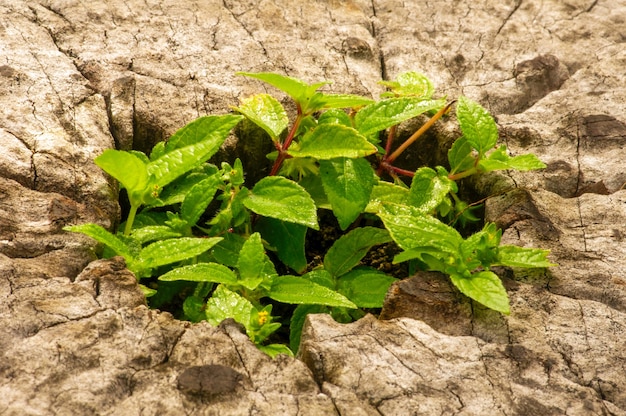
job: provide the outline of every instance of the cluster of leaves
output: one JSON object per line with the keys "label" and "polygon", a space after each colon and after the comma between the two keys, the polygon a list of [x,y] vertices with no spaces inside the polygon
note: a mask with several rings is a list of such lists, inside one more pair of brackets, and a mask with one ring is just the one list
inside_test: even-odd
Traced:
{"label": "cluster of leaves", "polygon": [[[106,246],[104,256],[121,255],[139,279],[148,279],[151,285],[141,285],[147,296],[158,300],[190,287],[183,304],[185,318],[193,321],[206,320],[216,325],[229,316],[243,325],[252,341],[270,355],[297,350],[305,315],[315,312],[328,312],[344,323],[363,315],[362,308],[380,308],[394,278],[360,262],[373,246],[394,242],[403,250],[393,262],[409,261],[419,268],[447,273],[460,292],[497,311],[509,313],[508,297],[499,277],[490,270],[492,266],[529,267],[550,267],[546,250],[500,245],[501,231],[493,224],[486,224],[482,230],[466,238],[441,219],[475,220],[467,204],[459,199],[456,181],[469,175],[503,169],[531,170],[546,167],[532,154],[510,157],[505,146],[496,147],[498,132],[494,120],[479,104],[461,96],[455,111],[463,136],[455,141],[448,154],[450,169],[423,167],[412,173],[394,166],[395,159],[438,119],[448,113],[452,104],[432,97],[435,89],[425,76],[411,71],[383,84],[390,90],[377,101],[355,95],[320,93],[325,82],[310,85],[296,79],[272,73],[240,73],[281,89],[294,100],[297,112],[292,123],[280,102],[269,94],[253,95],[234,108],[235,114],[201,117],[179,130],[166,142],[159,143],[148,156],[140,152],[108,150],[95,159],[96,164],[118,181],[127,192],[131,207],[122,232],[114,234],[95,224],[72,225],[65,229],[89,235]],[[232,130],[245,117],[262,129],[277,149],[267,157],[273,161],[272,171],[249,189],[245,186],[243,166],[239,160],[217,166],[208,162]],[[305,250],[308,229],[318,230],[318,209],[332,210],[344,235],[335,241],[319,265],[309,271]],[[271,312],[276,303],[298,304],[291,318],[290,346],[268,343],[268,338],[282,325]],[[433,115],[426,124],[392,152],[397,124],[425,113]],[[356,227],[357,219],[365,215],[375,219],[381,227]],[[279,275],[271,258],[278,258],[293,274]],[[408,186],[400,179],[402,175],[412,177]],[[392,182],[381,180],[383,174],[392,177]]]}

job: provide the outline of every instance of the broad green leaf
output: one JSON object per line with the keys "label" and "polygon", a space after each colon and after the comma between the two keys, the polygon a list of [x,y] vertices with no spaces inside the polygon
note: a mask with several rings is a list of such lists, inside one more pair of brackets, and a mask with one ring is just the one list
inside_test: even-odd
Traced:
{"label": "broad green leaf", "polygon": [[257,348],[264,353],[273,358],[280,354],[285,354],[293,358],[294,354],[286,345],[280,344],[272,344],[266,345],[256,344]]}
{"label": "broad green leaf", "polygon": [[370,196],[370,200],[364,212],[373,213],[377,213],[382,209],[381,204],[385,203],[389,203],[401,205],[404,205],[408,204],[408,199],[409,189],[389,182],[380,181],[374,185]]}
{"label": "broad green leaf", "polygon": [[470,278],[453,275],[450,276],[452,282],[462,293],[480,303],[492,309],[500,312],[506,314],[510,313],[509,299],[505,289],[499,277],[494,273],[490,271],[481,271],[483,272],[474,273]]}
{"label": "broad green leaf", "polygon": [[293,352],[297,353],[300,343],[303,326],[307,315],[310,314],[327,312],[327,307],[320,305],[309,305],[301,304],[296,307],[292,315],[289,328],[290,328],[290,347]]}
{"label": "broad green leaf", "polygon": [[368,105],[374,103],[374,100],[362,96],[347,94],[338,94],[318,93],[313,96],[309,105],[309,111],[316,111],[322,109],[345,108],[353,108]]}
{"label": "broad green leaf", "polygon": [[146,226],[139,228],[133,228],[131,232],[131,236],[137,240],[142,244],[145,244],[151,241],[162,240],[172,238],[181,237],[180,233],[167,226],[161,225],[155,225],[151,226]]}
{"label": "broad green leaf", "polygon": [[226,266],[216,263],[196,263],[198,264],[189,265],[176,268],[160,276],[157,280],[164,281],[175,281],[182,280],[186,281],[219,283],[230,284],[237,284],[237,275]]}
{"label": "broad green leaf", "polygon": [[[398,264],[410,260],[417,259],[421,260],[424,254],[429,251],[419,247],[414,249],[406,250],[394,256],[393,264]],[[443,268],[435,268],[431,267],[431,270],[438,270],[443,272]]]}
{"label": "broad green leaf", "polygon": [[182,202],[193,186],[210,176],[203,172],[190,172],[175,180],[163,189],[160,194],[158,200],[150,205],[152,207],[157,207],[177,204]]}
{"label": "broad green leaf", "polygon": [[329,202],[342,230],[344,230],[363,212],[369,201],[375,179],[375,173],[367,160],[361,158],[357,159],[346,158],[342,157],[320,162],[320,174],[323,186]]}
{"label": "broad green leaf", "polygon": [[547,250],[531,248],[527,248],[515,246],[500,246],[498,250],[499,258],[497,264],[512,267],[537,268],[542,268],[556,266],[557,264],[552,263],[547,259],[547,255],[551,252]]}
{"label": "broad green leaf", "polygon": [[357,268],[352,270],[338,279],[337,291],[345,296],[359,307],[366,308],[382,308],[388,290],[391,285],[396,279],[384,273],[371,268]]}
{"label": "broad green leaf", "polygon": [[389,88],[392,91],[381,94],[381,97],[386,98],[396,96],[412,96],[423,99],[430,99],[434,92],[434,87],[428,78],[423,74],[415,72],[406,72],[397,76],[396,80],[392,81],[381,81],[378,83]]}
{"label": "broad green leaf", "polygon": [[256,231],[247,239],[240,251],[237,266],[240,277],[240,284],[250,290],[255,290],[263,280],[264,276],[265,252],[260,234]]}
{"label": "broad green leaf", "polygon": [[[133,225],[133,229],[136,228],[138,229],[142,227],[151,226],[162,225],[168,218],[166,213],[162,212],[150,211],[145,210],[136,215]],[[122,224],[120,224],[120,229],[122,229]]]}
{"label": "broad green leaf", "polygon": [[458,101],[456,108],[456,115],[463,135],[472,146],[482,155],[495,146],[498,138],[498,131],[497,126],[492,116],[481,106],[477,103],[465,97],[461,96]]}
{"label": "broad green leaf", "polygon": [[276,248],[279,259],[286,265],[299,273],[303,272],[307,266],[307,262],[305,254],[305,240],[307,229],[308,228],[302,225],[283,221],[269,217],[260,217],[256,222],[255,230],[260,232],[264,240],[268,242],[270,246]]}
{"label": "broad green leaf", "polygon": [[542,162],[533,154],[527,154],[511,157],[508,155],[506,146],[502,145],[498,149],[491,153],[490,153],[488,157],[480,160],[479,164],[481,171],[486,172],[498,170],[503,170],[514,169],[520,171],[524,171],[542,169],[547,166]]}
{"label": "broad green leaf", "polygon": [[467,170],[473,167],[476,159],[472,153],[472,146],[465,137],[461,137],[454,142],[451,148],[448,152],[448,159],[451,169],[451,173],[462,172]]}
{"label": "broad green leaf", "polygon": [[301,277],[319,285],[326,287],[332,290],[336,290],[336,279],[326,270],[322,268],[311,270],[311,271],[301,276]]}
{"label": "broad green leaf", "polygon": [[338,239],[328,251],[324,258],[324,269],[336,277],[341,276],[348,272],[354,267],[358,265],[361,260],[373,246],[386,243],[391,241],[391,237],[387,231],[383,229],[371,227],[363,227],[361,228],[356,228]]}
{"label": "broad green leaf", "polygon": [[134,265],[136,269],[143,269],[154,268],[184,260],[197,256],[207,251],[220,241],[222,237],[204,238],[182,237],[184,238],[171,239],[159,241],[151,244],[142,249]]}
{"label": "broad green leaf", "polygon": [[319,229],[315,204],[306,190],[295,182],[283,177],[275,176],[262,178],[254,187],[251,191],[248,198],[244,200],[244,205],[249,209],[257,214],[285,221],[303,225],[315,229]]}
{"label": "broad green leaf", "polygon": [[225,233],[222,240],[211,249],[211,254],[216,261],[226,266],[232,267],[236,267],[241,249],[246,240],[240,235],[233,233]]}
{"label": "broad green leaf", "polygon": [[280,102],[268,94],[258,94],[244,100],[239,107],[233,108],[238,112],[244,115],[253,122],[260,127],[269,135],[272,140],[276,142],[283,131],[287,128],[289,121],[288,117]]}
{"label": "broad green leaf", "polygon": [[443,201],[447,196],[450,191],[456,190],[455,183],[448,178],[445,171],[441,170],[438,172],[428,167],[422,167],[416,171],[411,184],[408,201],[412,205],[424,213],[432,213]]}
{"label": "broad green leaf", "polygon": [[274,73],[260,73],[238,72],[235,75],[241,75],[261,80],[281,90],[286,93],[297,102],[302,98],[305,97],[310,86],[304,82],[298,79]]}
{"label": "broad green leaf", "polygon": [[148,174],[154,176],[154,182],[162,187],[209,159],[219,149],[231,130],[243,117],[232,115],[221,116],[218,120],[211,119],[210,126],[212,130],[206,130],[204,125],[201,121],[206,117],[197,120],[184,127],[190,131],[178,140],[178,144],[185,143],[191,143],[184,146],[178,146],[152,162],[147,166]]}
{"label": "broad green leaf", "polygon": [[255,307],[249,301],[237,293],[230,290],[221,283],[215,290],[211,298],[207,301],[206,308],[206,318],[209,323],[214,326],[218,326],[224,319],[231,318],[244,326],[248,332],[250,325],[250,317]]}
{"label": "broad green leaf", "polygon": [[63,230],[68,231],[82,233],[107,246],[111,249],[118,255],[123,256],[129,263],[134,257],[134,256],[131,248],[119,238],[102,227],[96,224],[90,223],[71,226],[65,226]]}
{"label": "broad green leaf", "polygon": [[189,123],[175,132],[167,141],[165,145],[165,153],[173,152],[173,150],[200,143],[212,137],[222,136],[226,137],[232,128],[236,126],[243,118],[242,116],[229,114],[231,115],[213,116],[203,116]]}
{"label": "broad green leaf", "polygon": [[139,287],[142,292],[146,298],[152,297],[153,296],[157,294],[157,290],[152,289],[142,284],[139,284]]}
{"label": "broad green leaf", "polygon": [[313,157],[319,160],[326,160],[339,157],[358,158],[372,154],[377,152],[376,147],[357,131],[355,129],[338,124],[322,124],[304,136],[301,141],[299,149],[289,149],[288,154],[294,157]]}
{"label": "broad green leaf", "polygon": [[204,179],[193,186],[186,195],[181,205],[180,213],[182,218],[191,226],[195,225],[213,199],[215,193],[222,182],[217,174]]}
{"label": "broad green leaf", "polygon": [[148,169],[146,163],[138,156],[130,152],[111,149],[107,149],[99,156],[95,158],[94,162],[106,172],[120,182],[123,187],[127,189],[130,201],[132,205],[139,206],[144,203],[144,194],[151,192],[148,190],[149,178]]}
{"label": "broad green leaf", "polygon": [[150,154],[149,160],[155,160],[162,156],[165,152],[165,150],[166,142],[162,141],[161,141],[157,143],[156,143],[153,148]]}
{"label": "broad green leaf", "polygon": [[297,104],[300,108],[300,112],[305,115],[309,115],[322,108],[321,104],[317,103],[317,98],[323,94],[315,93],[320,87],[331,82],[325,81],[313,84],[308,84],[298,79],[273,73],[254,73],[238,72],[237,75],[243,75],[258,79],[270,84],[288,94]]}
{"label": "broad green leaf", "polygon": [[438,110],[445,105],[445,100],[424,100],[419,98],[407,97],[400,97],[381,100],[364,108],[356,114],[354,120],[356,129],[364,136],[381,131],[431,110]]}
{"label": "broad green leaf", "polygon": [[140,151],[136,150],[128,150],[127,152],[131,154],[136,156],[143,161],[146,166],[150,161],[149,157],[144,153]]}
{"label": "broad green leaf", "polygon": [[192,322],[196,323],[204,320],[206,316],[205,311],[205,307],[204,298],[199,296],[191,295],[186,298],[183,303],[183,310],[185,318]]}
{"label": "broad green leaf", "polygon": [[320,175],[309,175],[302,178],[299,182],[299,184],[304,187],[314,201],[317,208],[321,208],[330,210],[331,208],[328,198],[324,190]]}
{"label": "broad green leaf", "polygon": [[281,302],[293,304],[312,304],[353,308],[357,307],[342,295],[323,286],[318,285],[306,279],[299,277],[287,275],[288,276],[276,276],[273,280],[268,296],[273,299]]}
{"label": "broad green leaf", "polygon": [[410,206],[406,206],[391,204],[382,204],[383,208],[378,214],[383,221],[387,229],[396,243],[405,250],[409,250],[424,247],[431,247],[443,252],[458,255],[459,247],[463,240],[460,234],[453,228],[430,216],[425,215],[418,209]]}
{"label": "broad green leaf", "polygon": [[351,120],[348,114],[344,110],[338,109],[332,109],[322,113],[318,119],[318,124],[338,124],[343,125],[347,127],[351,127]]}

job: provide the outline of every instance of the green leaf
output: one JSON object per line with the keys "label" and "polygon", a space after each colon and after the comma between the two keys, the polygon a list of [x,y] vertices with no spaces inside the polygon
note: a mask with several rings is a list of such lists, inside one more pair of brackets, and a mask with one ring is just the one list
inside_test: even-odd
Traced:
{"label": "green leaf", "polygon": [[244,100],[239,107],[234,108],[236,111],[244,115],[253,122],[260,127],[269,135],[272,140],[276,142],[283,131],[287,128],[289,121],[288,117],[283,107],[278,100],[267,94],[258,94]]}
{"label": "green leaf", "polygon": [[82,233],[107,246],[111,249],[118,255],[123,256],[129,263],[134,257],[133,253],[130,247],[119,238],[102,227],[96,224],[89,223],[87,224],[69,226],[65,226],[63,230],[68,231]]}
{"label": "green leaf", "polygon": [[286,265],[299,273],[303,272],[307,266],[307,262],[305,252],[305,240],[307,228],[302,225],[283,221],[268,217],[260,217],[256,224],[255,230],[260,232],[264,240],[268,242],[270,246],[276,248],[279,259]]}
{"label": "green leaf", "polygon": [[481,106],[477,103],[465,97],[461,96],[458,101],[456,108],[456,115],[463,135],[472,146],[482,155],[495,146],[498,138],[498,131],[497,126],[491,115]]}
{"label": "green leaf", "polygon": [[294,157],[313,157],[319,160],[326,160],[340,157],[355,158],[360,158],[377,152],[376,147],[357,131],[355,129],[338,124],[322,124],[305,135],[302,139],[300,143],[299,149],[289,149],[288,154]]}
{"label": "green leaf", "polygon": [[426,216],[418,209],[410,206],[406,206],[391,204],[383,204],[384,209],[378,214],[383,221],[387,229],[396,243],[405,250],[410,250],[425,247],[431,247],[444,253],[458,255],[460,246],[463,240],[460,234],[453,228],[430,216]]}
{"label": "green leaf", "polygon": [[181,237],[180,233],[167,226],[153,225],[155,226],[146,226],[139,228],[133,228],[131,232],[131,236],[135,239],[141,244],[145,244],[151,241],[162,240],[172,238]]}
{"label": "green leaf", "polygon": [[357,268],[338,278],[338,284],[337,291],[345,296],[359,307],[366,308],[382,308],[388,289],[397,279],[371,268]]}
{"label": "green leaf", "polygon": [[329,202],[342,230],[346,229],[363,211],[368,204],[375,180],[375,174],[369,162],[364,159],[336,158],[326,161],[320,161],[320,174],[323,186]]}
{"label": "green leaf", "polygon": [[454,182],[447,178],[447,173],[441,167],[439,173],[428,167],[422,167],[416,171],[411,184],[408,201],[412,205],[424,213],[432,213],[444,200],[450,191],[456,190],[456,186]]}
{"label": "green leaf", "polygon": [[290,322],[290,347],[293,352],[297,353],[300,343],[303,326],[307,315],[315,313],[322,313],[327,312],[327,307],[320,305],[309,305],[301,304],[296,307],[292,315]]}
{"label": "green leaf", "polygon": [[247,331],[250,327],[250,318],[254,308],[251,302],[221,284],[215,289],[211,298],[207,301],[206,308],[206,318],[209,323],[214,326],[218,326],[224,319],[231,318],[244,326]]}
{"label": "green leaf", "polygon": [[514,169],[520,171],[524,171],[542,169],[547,166],[542,162],[533,154],[527,154],[511,157],[508,155],[506,146],[502,145],[498,149],[491,153],[490,153],[488,157],[480,160],[479,164],[481,171],[486,172],[498,170],[505,170]]}
{"label": "green leaf", "polygon": [[286,93],[297,102],[302,98],[306,96],[310,86],[304,82],[298,79],[274,73],[260,73],[238,72],[235,75],[241,75],[258,79],[263,81],[281,90]]}
{"label": "green leaf", "polygon": [[490,271],[483,271],[474,274],[469,278],[456,275],[451,275],[450,277],[453,283],[462,293],[480,303],[492,309],[500,312],[506,314],[510,313],[509,299],[505,289],[499,277],[494,273]]}
{"label": "green leaf", "polygon": [[296,183],[283,177],[275,176],[262,178],[254,187],[251,191],[248,198],[244,200],[244,205],[249,209],[257,214],[290,222],[303,225],[315,229],[319,229],[315,204],[306,190]]}
{"label": "green leaf", "polygon": [[473,234],[464,241],[461,245],[462,258],[470,271],[481,265],[485,268],[489,267],[497,261],[498,255],[498,247],[500,243],[502,233],[494,223],[486,223],[482,230]]}
{"label": "green leaf", "polygon": [[232,233],[225,233],[223,236],[223,240],[216,244],[211,251],[213,258],[218,262],[226,266],[232,267],[236,267],[241,249],[246,240],[240,235]]}
{"label": "green leaf", "polygon": [[159,195],[159,199],[150,205],[152,207],[157,207],[177,204],[182,202],[193,186],[210,176],[202,172],[189,172],[174,181],[164,188]]}
{"label": "green leaf", "polygon": [[423,100],[419,98],[407,97],[400,97],[381,100],[364,108],[356,114],[354,120],[356,129],[364,136],[381,131],[431,110],[437,110],[441,108],[445,105],[445,100]]}
{"label": "green leaf", "polygon": [[149,160],[155,160],[162,156],[165,152],[166,141],[161,141],[157,143],[156,143],[153,148],[150,154]]}
{"label": "green leaf", "polygon": [[406,205],[408,202],[409,189],[389,182],[380,181],[374,185],[370,196],[370,200],[364,212],[372,213],[376,213],[380,211],[383,203],[390,203],[400,205]]}
{"label": "green leaf", "polygon": [[151,244],[142,249],[132,270],[136,270],[154,268],[184,260],[197,256],[207,251],[220,241],[222,237],[204,238],[182,237],[184,238],[171,239],[159,241]]}
{"label": "green leaf", "polygon": [[123,187],[127,189],[129,198],[131,204],[138,207],[144,203],[144,195],[149,192],[149,177],[147,165],[143,159],[130,152],[122,151],[111,149],[107,149],[99,156],[95,158],[94,162],[106,172],[120,182]]}
{"label": "green leaf", "polygon": [[330,210],[331,208],[328,198],[324,190],[320,175],[307,175],[299,181],[299,184],[304,187],[314,201],[317,208],[321,208]]}
{"label": "green leaf", "polygon": [[183,303],[183,311],[185,318],[192,322],[199,322],[205,319],[205,309],[204,298],[199,296],[191,295],[186,298]]}
{"label": "green leaf", "polygon": [[434,87],[428,78],[423,74],[415,72],[406,72],[397,76],[396,80],[392,81],[381,81],[378,83],[391,89],[391,92],[381,94],[382,98],[397,96],[413,96],[422,99],[430,99],[434,92]]}
{"label": "green leaf", "polygon": [[250,290],[255,290],[263,280],[264,276],[265,256],[265,252],[260,234],[256,231],[247,239],[240,251],[237,266],[240,277],[239,283]]}
{"label": "green leaf", "polygon": [[448,152],[448,159],[451,169],[451,173],[462,172],[467,170],[473,167],[475,162],[475,158],[472,154],[472,146],[465,137],[461,137],[454,142],[451,148]]}
{"label": "green leaf", "polygon": [[276,358],[275,357],[280,354],[285,354],[293,358],[294,354],[286,345],[280,344],[274,344],[264,345],[256,344],[257,348],[272,358]]}
{"label": "green leaf", "polygon": [[323,286],[318,285],[302,277],[288,276],[276,276],[273,280],[271,288],[268,296],[273,299],[280,302],[294,304],[312,304],[332,306],[338,306],[350,308],[356,308],[356,306],[342,295]]}
{"label": "green leaf", "polygon": [[362,96],[347,94],[341,94],[317,93],[312,98],[308,108],[314,111],[321,109],[348,108],[360,107],[374,103],[374,100]]}
{"label": "green leaf", "polygon": [[328,251],[324,258],[324,269],[334,276],[338,277],[343,275],[355,267],[373,246],[386,243],[392,240],[387,230],[371,227],[364,227],[362,228],[356,228],[338,239]]}
{"label": "green leaf", "polygon": [[167,141],[165,145],[165,153],[169,153],[176,149],[179,149],[205,141],[212,137],[222,136],[226,137],[232,128],[236,126],[244,117],[230,114],[221,116],[206,116],[200,117],[189,123],[175,132]]}
{"label": "green leaf", "polygon": [[210,117],[209,121],[205,121],[209,116],[198,119],[184,127],[176,133],[182,136],[175,142],[174,149],[169,151],[159,158],[147,165],[148,173],[154,176],[154,182],[163,187],[210,158],[219,149],[231,130],[243,117],[235,115],[227,115],[216,118]]}
{"label": "green leaf", "polygon": [[318,124],[339,124],[348,127],[352,127],[351,120],[349,116],[344,110],[338,109],[332,109],[322,113],[318,119]]}
{"label": "green leaf", "polygon": [[182,219],[186,221],[191,226],[195,225],[213,199],[215,193],[222,182],[218,175],[216,174],[200,181],[192,187],[186,195],[181,205],[180,211]]}
{"label": "green leaf", "polygon": [[153,296],[157,294],[157,290],[152,289],[142,284],[139,284],[139,287],[142,292],[146,298],[152,297]]}
{"label": "green leaf", "polygon": [[542,268],[555,266],[558,264],[551,263],[547,258],[550,252],[549,250],[531,248],[527,248],[515,246],[500,246],[498,250],[498,259],[497,264],[499,265],[513,267],[536,268]]}
{"label": "green leaf", "polygon": [[160,276],[157,280],[164,281],[177,281],[181,280],[185,281],[204,282],[231,284],[237,284],[237,275],[226,266],[216,263],[196,263],[198,264],[189,265],[176,268]]}
{"label": "green leaf", "polygon": [[301,277],[310,281],[314,283],[328,288],[332,290],[336,290],[336,279],[326,270],[322,268],[311,270],[311,271],[301,276]]}

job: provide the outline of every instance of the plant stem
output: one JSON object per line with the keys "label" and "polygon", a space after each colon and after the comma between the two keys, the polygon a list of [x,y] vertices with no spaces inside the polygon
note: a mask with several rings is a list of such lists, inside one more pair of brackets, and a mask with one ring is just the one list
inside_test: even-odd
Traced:
{"label": "plant stem", "polygon": [[393,163],[394,160],[405,150],[419,138],[440,118],[449,111],[450,108],[455,101],[452,101],[440,110],[417,131],[410,137],[397,149],[388,157],[384,160],[389,164]]}
{"label": "plant stem", "polygon": [[386,162],[381,162],[377,171],[377,175],[379,176],[381,175],[383,171],[387,171],[390,175],[394,176],[395,175],[401,175],[409,177],[413,177],[415,173],[415,172],[400,168],[394,166],[389,164]]}
{"label": "plant stem", "polygon": [[472,175],[478,173],[479,171],[477,167],[472,167],[472,168],[465,170],[465,171],[454,174],[448,175],[448,179],[455,181],[459,180]]}
{"label": "plant stem", "polygon": [[390,128],[388,133],[387,140],[385,148],[385,155],[389,154],[390,153],[392,144],[395,138],[396,131],[397,129],[397,125],[395,125]]}
{"label": "plant stem", "polygon": [[137,210],[139,206],[131,205],[129,213],[126,222],[124,233],[125,236],[129,236],[136,214]]}
{"label": "plant stem", "polygon": [[278,150],[278,155],[269,175],[270,176],[275,176],[278,172],[284,161],[287,157],[287,153],[286,152],[294,138],[296,133],[303,118],[300,108],[298,106],[298,113],[293,125],[287,137],[284,142]]}

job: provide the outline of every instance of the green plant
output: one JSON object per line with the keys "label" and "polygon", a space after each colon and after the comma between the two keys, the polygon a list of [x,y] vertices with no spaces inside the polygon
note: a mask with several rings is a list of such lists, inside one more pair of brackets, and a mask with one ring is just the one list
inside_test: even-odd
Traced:
{"label": "green plant", "polygon": [[[167,141],[156,145],[149,157],[139,152],[107,150],[94,161],[126,189],[131,207],[122,232],[114,235],[96,224],[71,225],[65,229],[89,235],[106,246],[103,256],[122,255],[129,269],[149,284],[141,286],[154,307],[184,293],[183,316],[191,321],[208,320],[213,325],[230,316],[243,325],[252,341],[267,354],[292,353],[287,346],[268,342],[281,323],[271,314],[275,305],[298,304],[291,316],[290,348],[298,348],[302,325],[308,312],[327,312],[343,323],[364,315],[363,308],[380,308],[394,277],[360,263],[372,246],[395,243],[403,250],[393,262],[410,261],[414,267],[445,272],[463,294],[499,312],[510,313],[507,293],[491,266],[550,267],[546,250],[500,245],[501,231],[492,223],[466,238],[448,223],[477,221],[467,204],[458,197],[457,180],[475,174],[504,169],[530,170],[546,167],[532,154],[510,157],[505,146],[495,147],[499,132],[493,118],[478,104],[461,96],[455,107],[462,134],[448,152],[449,167],[421,167],[414,172],[395,167],[396,158],[451,108],[452,104],[432,97],[435,88],[422,74],[407,73],[382,84],[390,89],[377,101],[355,95],[320,93],[325,82],[310,85],[296,79],[271,73],[240,73],[266,82],[288,94],[296,105],[296,115],[291,123],[283,106],[270,94],[258,94],[244,100],[231,115],[201,117],[178,131]],[[269,175],[247,188],[241,162],[214,164],[208,163],[230,132],[245,117],[261,129],[277,149],[267,157],[274,162]],[[332,210],[344,235],[337,239],[319,264],[309,265],[305,250],[308,229],[318,229],[318,209]],[[397,124],[425,113],[432,115],[423,127],[392,151]],[[294,274],[278,274],[275,259]],[[402,181],[402,176],[410,177],[410,185]]]}

